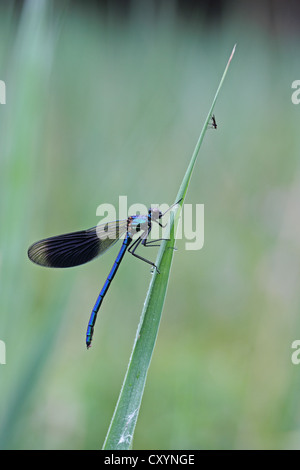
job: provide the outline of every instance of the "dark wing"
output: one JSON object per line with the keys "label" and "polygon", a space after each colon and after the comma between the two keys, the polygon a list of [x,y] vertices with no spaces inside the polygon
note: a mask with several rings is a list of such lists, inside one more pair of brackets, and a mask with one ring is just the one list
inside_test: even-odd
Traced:
{"label": "dark wing", "polygon": [[34,243],[28,250],[28,256],[31,261],[41,266],[57,268],[63,268],[76,266],[87,263],[96,257],[102,254],[117,242],[120,237],[127,231],[127,220],[122,220],[96,226],[90,229],[70,233],[51,237]]}

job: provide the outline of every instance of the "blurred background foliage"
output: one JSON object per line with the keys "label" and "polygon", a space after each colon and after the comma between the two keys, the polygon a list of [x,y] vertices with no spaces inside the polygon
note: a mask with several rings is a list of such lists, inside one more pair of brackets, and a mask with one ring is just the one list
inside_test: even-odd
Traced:
{"label": "blurred background foliage", "polygon": [[178,241],[159,335],[151,365],[134,441],[134,449],[177,449],[300,448],[300,366],[291,364],[292,342],[300,337],[299,284],[300,237],[299,210],[300,153],[299,108],[291,103],[291,83],[299,77],[299,7],[297,2],[189,2],[171,1],[84,2],[31,0],[27,2],[0,2],[0,79],[6,81],[6,105],[0,105],[0,196],[1,223],[0,238],[0,338],[6,345],[6,365],[0,365],[0,447],[16,449],[94,449],[102,446],[124,376],[150,277],[149,267],[127,255],[110,290],[98,320],[92,350],[85,350],[85,332],[91,309],[118,251],[116,247],[99,260],[72,270],[48,270],[32,265],[27,258],[28,245],[39,239],[56,234],[83,229],[97,224],[96,209],[103,202],[118,205],[119,195],[128,195],[128,204],[172,203],[233,45],[237,42],[237,49],[215,110],[219,130],[207,132],[185,203],[205,204],[205,242],[202,251],[185,251],[185,240]]}

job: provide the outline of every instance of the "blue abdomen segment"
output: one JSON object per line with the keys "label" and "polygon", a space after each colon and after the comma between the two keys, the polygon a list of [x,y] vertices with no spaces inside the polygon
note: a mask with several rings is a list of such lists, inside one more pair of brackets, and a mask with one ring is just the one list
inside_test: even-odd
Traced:
{"label": "blue abdomen segment", "polygon": [[121,261],[128,247],[132,240],[129,234],[127,233],[126,237],[123,242],[120,250],[111,270],[99,295],[92,311],[89,322],[87,330],[86,339],[86,345],[88,349],[91,345],[93,334],[94,327],[99,309],[111,283],[117,271]]}

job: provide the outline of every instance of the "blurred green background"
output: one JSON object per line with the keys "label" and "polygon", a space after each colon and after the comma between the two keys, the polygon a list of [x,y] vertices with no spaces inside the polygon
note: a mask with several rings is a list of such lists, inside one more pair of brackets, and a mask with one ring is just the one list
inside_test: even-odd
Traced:
{"label": "blurred green background", "polygon": [[5,1],[0,4],[0,79],[6,82],[6,105],[0,105],[0,338],[6,345],[6,365],[0,365],[0,447],[15,449],[96,449],[102,446],[121,387],[151,275],[148,266],[127,255],[110,290],[97,323],[93,347],[85,351],[85,334],[90,312],[117,253],[117,246],[98,261],[70,270],[47,270],[31,264],[27,257],[28,246],[39,239],[97,225],[96,207],[103,203],[118,205],[119,195],[128,195],[128,204],[173,203],[175,196],[234,43],[238,46],[215,110],[218,129],[206,133],[185,203],[205,204],[205,244],[201,251],[185,251],[185,240],[178,241],[160,330],[148,378],[134,440],[134,449],[183,449],[300,448],[300,366],[291,364],[292,342],[300,338],[299,279],[300,243],[299,205],[300,189],[300,155],[299,108],[291,103],[292,81],[300,79],[298,22],[289,2],[281,10],[278,2],[252,2],[247,11],[234,2],[210,15],[198,8],[197,13],[183,14],[176,2],[128,2],[126,14],[108,3],[105,10],[80,7],[79,3],[30,0],[23,5]]}

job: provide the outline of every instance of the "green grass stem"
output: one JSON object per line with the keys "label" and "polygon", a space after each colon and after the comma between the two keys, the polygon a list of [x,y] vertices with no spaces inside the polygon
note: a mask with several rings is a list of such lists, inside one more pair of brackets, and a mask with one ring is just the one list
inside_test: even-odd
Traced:
{"label": "green grass stem", "polygon": [[194,166],[206,131],[218,96],[222,86],[235,50],[234,46],[208,113],[187,169],[174,202],[181,201],[170,218],[170,240],[164,240],[160,247],[156,262],[160,274],[154,271],[150,283],[137,331],[133,348],[128,367],[118,400],[103,447],[106,450],[131,449],[133,438],[147,376],[158,332],[163,307],[165,299],[173,256],[177,225],[182,207],[188,188]]}

